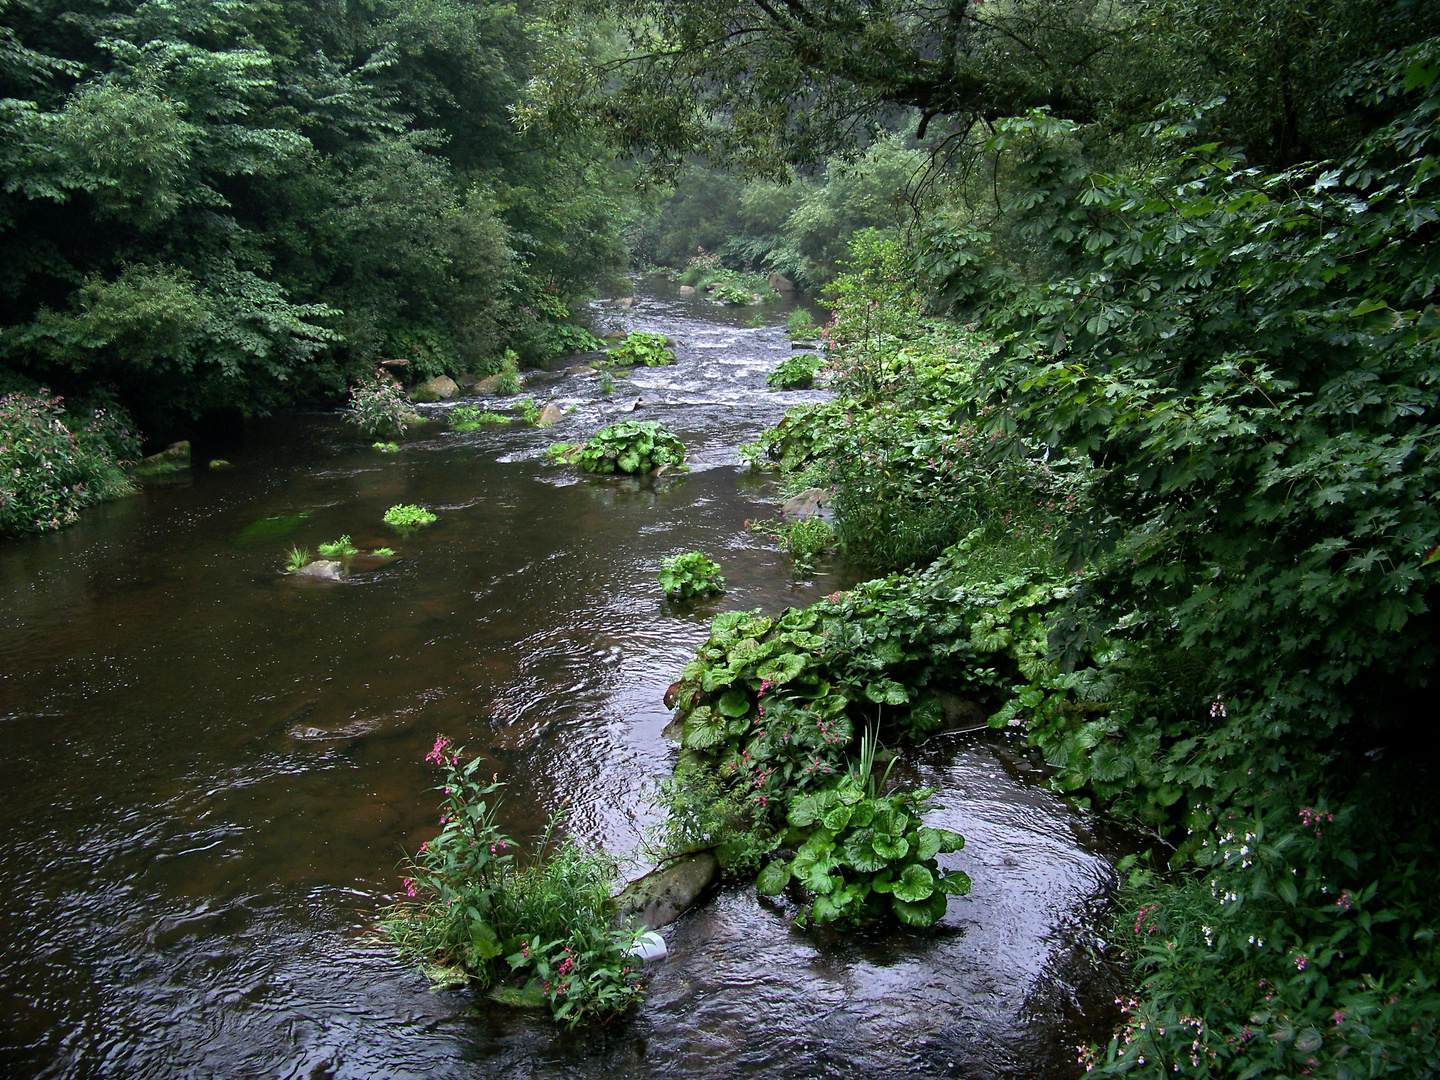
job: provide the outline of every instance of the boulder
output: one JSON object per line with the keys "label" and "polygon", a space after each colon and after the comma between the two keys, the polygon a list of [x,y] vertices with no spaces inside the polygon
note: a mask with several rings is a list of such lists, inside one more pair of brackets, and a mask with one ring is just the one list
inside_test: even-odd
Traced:
{"label": "boulder", "polygon": [[817,516],[827,521],[834,514],[827,505],[833,495],[828,488],[809,488],[783,503],[782,516],[787,520],[797,520]]}
{"label": "boulder", "polygon": [[496,396],[502,376],[495,374],[476,381],[464,392],[469,396]]}
{"label": "boulder", "polygon": [[295,571],[293,577],[329,581],[340,581],[343,575],[343,563],[338,560],[316,560]]}
{"label": "boulder", "polygon": [[477,377],[469,373],[462,373],[455,376],[455,381],[462,392],[467,392],[479,381]]}
{"label": "boulder", "polygon": [[941,707],[944,719],[944,723],[947,728],[966,728],[977,727],[985,724],[989,714],[985,708],[972,700],[964,699],[948,691],[937,690],[933,692]]}
{"label": "boulder", "polygon": [[617,308],[626,309],[633,307],[636,302],[634,296],[629,297],[615,298],[608,301],[610,305]]}
{"label": "boulder", "polygon": [[710,851],[682,857],[648,874],[627,886],[618,897],[617,926],[629,929],[655,930],[670,924],[695,903],[719,874],[719,862]]}
{"label": "boulder", "polygon": [[616,342],[624,340],[628,336],[625,331],[615,330],[602,335],[602,340],[610,342]]}
{"label": "boulder", "polygon": [[549,402],[541,409],[537,422],[537,426],[544,427],[551,426],[563,419],[564,413],[555,403]]}
{"label": "boulder", "polygon": [[188,440],[183,440],[174,443],[159,453],[143,458],[138,464],[137,468],[184,468],[189,467],[191,460],[191,448]]}
{"label": "boulder", "polygon": [[451,399],[460,391],[456,382],[444,374],[425,381],[414,388],[411,392],[410,396],[413,401],[428,402]]}
{"label": "boulder", "polygon": [[678,292],[682,295],[694,295],[696,292],[696,287],[689,285],[681,285]]}
{"label": "boulder", "polygon": [[778,272],[772,272],[769,276],[767,283],[772,290],[786,296],[793,295],[797,290],[795,283],[790,279]]}

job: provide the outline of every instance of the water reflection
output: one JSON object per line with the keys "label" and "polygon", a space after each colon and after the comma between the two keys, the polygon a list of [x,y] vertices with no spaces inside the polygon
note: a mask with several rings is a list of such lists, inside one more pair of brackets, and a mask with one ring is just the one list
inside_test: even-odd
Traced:
{"label": "water reflection", "polygon": [[[527,836],[564,802],[572,830],[619,853],[633,851],[650,815],[644,790],[671,767],[661,696],[717,610],[805,603],[845,582],[843,568],[797,584],[776,552],[742,526],[776,511],[774,493],[738,470],[737,448],[811,392],[766,393],[763,376],[790,352],[780,329],[738,326],[752,317],[656,286],[630,311],[601,318],[678,337],[678,366],[637,372],[606,398],[594,373],[574,372],[526,391],[572,410],[549,432],[516,426],[455,435],[436,422],[395,456],[379,456],[330,414],[275,420],[230,458],[236,467],[96,510],[69,531],[0,545],[0,734],[8,795],[0,809],[0,1073],[17,1076],[287,1076],[302,1077],[1071,1075],[1066,1018],[1096,968],[1085,947],[1094,904],[1111,875],[1102,845],[1076,836],[1072,811],[1018,777],[1007,741],[933,745],[910,764],[950,807],[936,818],[965,832],[970,845],[952,858],[975,879],[973,898],[955,902],[937,934],[873,931],[854,939],[802,935],[749,888],[729,889],[670,931],[671,954],[638,1015],[606,1033],[566,1036],[527,1016],[486,1011],[464,992],[436,992],[371,937],[377,909],[395,895],[397,860],[435,830],[424,752],[440,730],[478,751],[508,785],[505,826]],[[664,420],[690,447],[694,472],[665,484],[584,479],[542,460],[544,448],[624,417]],[[312,547],[347,533],[359,547],[395,546],[400,560],[344,583],[297,584],[276,574],[290,542]],[[718,557],[732,589],[720,602],[678,613],[661,600],[653,578],[663,557],[694,547]],[[402,538],[380,523],[385,508],[402,500],[436,507],[438,523]],[[284,534],[254,523],[289,518]]]}

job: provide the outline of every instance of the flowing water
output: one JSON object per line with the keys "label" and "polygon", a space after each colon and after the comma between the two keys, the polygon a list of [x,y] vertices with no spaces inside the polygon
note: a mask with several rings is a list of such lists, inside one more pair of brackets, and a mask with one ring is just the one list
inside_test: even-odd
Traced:
{"label": "flowing water", "polygon": [[[934,823],[962,830],[969,844],[942,862],[968,871],[975,886],[930,933],[876,928],[858,935],[804,934],[746,885],[728,885],[665,932],[671,950],[637,1013],[603,1032],[562,1033],[535,1015],[502,1011],[464,990],[437,991],[373,935],[378,910],[397,896],[399,858],[435,832],[435,775],[421,760],[438,732],[478,752],[507,785],[501,824],[529,837],[562,805],[571,832],[630,857],[654,816],[646,792],[674,761],[661,697],[719,610],[804,604],[854,578],[838,566],[798,583],[772,545],[744,530],[745,520],[776,515],[776,493],[741,469],[737,448],[812,393],[767,393],[763,378],[791,349],[779,328],[651,281],[632,310],[597,309],[600,326],[658,330],[679,339],[677,367],[638,371],[606,398],[593,374],[569,373],[525,391],[575,409],[554,429],[489,428],[463,435],[430,424],[392,456],[374,452],[333,414],[289,416],[257,426],[225,472],[204,472],[91,511],[68,531],[0,543],[0,1075],[20,1077],[1069,1077],[1106,976],[1093,944],[1117,847],[1045,788],[1021,744],[1003,735],[945,735],[906,756],[907,776],[942,789]],[[626,417],[662,420],[690,447],[693,473],[657,483],[586,478],[542,460],[544,447]],[[391,544],[401,559],[341,583],[301,582],[278,573],[290,543],[311,547],[346,533],[362,548]],[[654,582],[661,558],[696,548],[721,562],[730,593],[693,611],[671,611]],[[440,515],[437,524],[399,539],[380,520],[398,502],[425,503]]]}

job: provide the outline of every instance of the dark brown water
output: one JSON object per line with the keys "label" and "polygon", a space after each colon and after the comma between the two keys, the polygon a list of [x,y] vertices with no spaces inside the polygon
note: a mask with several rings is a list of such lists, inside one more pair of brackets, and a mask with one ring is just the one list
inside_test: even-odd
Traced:
{"label": "dark brown water", "polygon": [[[999,736],[945,736],[909,757],[906,767],[943,791],[935,822],[962,830],[969,846],[945,860],[975,880],[933,933],[873,930],[854,938],[801,933],[749,887],[732,886],[665,932],[672,952],[637,1015],[603,1033],[559,1034],[540,1018],[497,1011],[464,991],[437,991],[372,936],[378,909],[396,897],[398,859],[434,832],[434,776],[421,760],[438,732],[485,754],[509,789],[502,816],[511,833],[530,836],[563,803],[573,832],[629,856],[654,816],[645,792],[672,764],[661,697],[718,610],[806,603],[848,581],[838,568],[796,584],[781,555],[743,529],[745,520],[776,514],[775,494],[740,469],[736,451],[805,394],[767,394],[763,376],[790,352],[780,330],[739,325],[753,319],[652,283],[635,310],[599,316],[607,324],[661,330],[681,340],[679,366],[636,373],[604,401],[594,377],[573,374],[526,391],[576,408],[555,430],[489,429],[461,436],[433,426],[391,457],[374,453],[333,415],[292,416],[263,425],[224,473],[205,473],[96,510],[68,531],[0,545],[0,1075],[20,1077],[1067,1077],[1100,970],[1089,943],[1113,869],[1092,824],[1044,791],[1019,745]],[[622,417],[638,397],[637,418],[664,420],[692,449],[692,474],[660,485],[588,479],[542,461],[544,447]],[[291,542],[314,547],[345,533],[363,548],[390,543],[402,560],[344,583],[301,584],[276,573]],[[731,592],[703,609],[677,614],[661,601],[654,577],[662,557],[698,547],[722,563]],[[436,525],[399,539],[380,522],[395,502],[423,502],[440,514]],[[257,520],[305,514],[289,535],[255,538]]]}

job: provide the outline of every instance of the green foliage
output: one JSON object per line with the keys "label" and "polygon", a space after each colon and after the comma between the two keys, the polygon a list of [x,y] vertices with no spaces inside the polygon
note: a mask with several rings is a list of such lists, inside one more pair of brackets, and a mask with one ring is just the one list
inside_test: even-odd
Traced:
{"label": "green foliage", "polygon": [[667,346],[667,340],[664,334],[642,331],[632,331],[626,338],[609,351],[607,362],[616,365],[624,366],[643,365],[649,367],[673,364],[677,357]]}
{"label": "green foliage", "polygon": [[94,407],[86,413],[67,414],[62,399],[42,389],[36,394],[11,393],[0,397],[0,535],[55,529],[75,522],[84,507],[133,492],[134,483],[122,466],[139,458],[139,441],[123,410],[112,404]]}
{"label": "green foliage", "polygon": [[359,549],[354,546],[349,536],[345,535],[335,542],[322,543],[317,547],[320,557],[326,559],[335,559],[348,557],[359,553]]}
{"label": "green foliage", "polygon": [[663,591],[668,599],[682,601],[697,597],[721,594],[725,591],[725,582],[720,573],[720,567],[700,552],[689,552],[663,559],[658,579]]}
{"label": "green foliage", "polygon": [[546,459],[559,464],[569,465],[578,463],[580,452],[585,445],[580,443],[554,443],[548,447],[545,453]]}
{"label": "green foliage", "polygon": [[397,504],[385,512],[384,519],[386,524],[404,533],[415,528],[430,524],[437,520],[437,516],[423,507],[411,504]]}
{"label": "green foliage", "polygon": [[387,546],[383,546],[372,549],[371,555],[385,557],[392,557],[396,555],[395,550]]}
{"label": "green foliage", "polygon": [[576,459],[583,471],[602,474],[623,473],[627,474],[648,473],[660,468],[682,469],[686,451],[680,440],[657,422],[624,421],[604,427],[579,449]]}
{"label": "green foliage", "polygon": [[804,308],[798,308],[787,317],[786,326],[786,333],[793,339],[809,339],[814,337],[818,334],[820,329],[814,321],[812,314]]}
{"label": "green foliage", "polygon": [[378,441],[371,444],[372,448],[383,453],[398,453],[400,449],[399,443]]}
{"label": "green foliage", "polygon": [[526,399],[516,406],[520,410],[523,421],[530,426],[538,426],[541,413],[541,406],[533,399]]}
{"label": "green foliage", "polygon": [[783,362],[767,375],[766,383],[769,388],[776,390],[808,389],[813,386],[815,376],[822,366],[822,358],[815,354],[801,353],[792,356]]}
{"label": "green foliage", "polygon": [[747,523],[747,527],[753,532],[774,537],[779,541],[784,551],[792,557],[796,573],[806,573],[813,570],[814,560],[820,555],[833,548],[836,543],[835,531],[827,521],[817,516],[812,516],[793,521],[759,521]]}
{"label": "green foliage", "polygon": [[442,736],[426,759],[446,769],[439,835],[426,843],[410,862],[405,887],[410,900],[392,907],[384,927],[400,948],[441,981],[452,981],[456,973],[486,988],[505,984],[547,1002],[555,1019],[570,1025],[607,1021],[637,1003],[644,990],[633,955],[636,933],[613,930],[615,865],[609,858],[566,840],[551,852],[548,830],[528,865],[518,864],[514,842],[496,826],[494,795],[501,786],[477,776],[480,758],[461,765],[459,753]]}
{"label": "green foliage", "polygon": [[518,395],[521,389],[521,383],[518,372],[518,357],[512,352],[507,352],[502,361],[495,393],[500,396],[512,397]]}
{"label": "green foliage", "polygon": [[287,554],[286,571],[293,573],[299,571],[311,562],[313,558],[309,550],[296,545],[291,547]]}
{"label": "green foliage", "polygon": [[397,438],[403,435],[409,419],[413,414],[402,390],[392,379],[381,373],[376,373],[370,380],[353,385],[350,390],[350,408],[346,419],[368,435],[385,441],[384,437]]}
{"label": "green foliage", "polygon": [[462,406],[451,408],[448,417],[449,425],[453,431],[466,432],[477,430],[487,421],[483,418],[488,414],[478,406]]}

